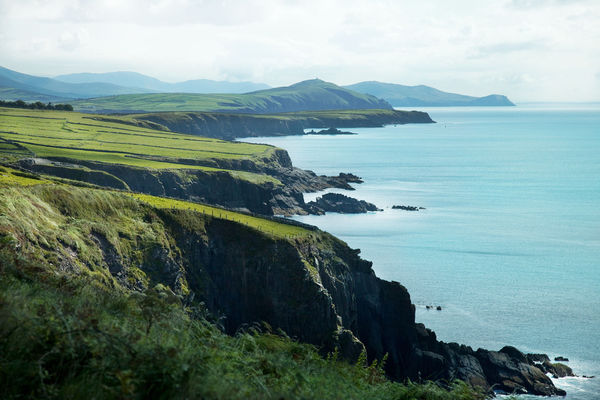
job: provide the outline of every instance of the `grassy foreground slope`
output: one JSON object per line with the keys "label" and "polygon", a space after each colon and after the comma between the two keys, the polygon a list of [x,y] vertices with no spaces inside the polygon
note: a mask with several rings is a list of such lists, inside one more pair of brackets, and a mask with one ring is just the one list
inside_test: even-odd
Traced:
{"label": "grassy foreground slope", "polygon": [[[220,321],[209,314],[202,304],[193,301],[180,275],[172,284],[165,281],[165,265],[153,265],[157,249],[169,249],[174,238],[167,221],[183,221],[189,228],[201,232],[212,223],[212,215],[184,208],[166,211],[122,193],[86,188],[76,188],[25,175],[4,167],[0,171],[0,397],[4,399],[34,398],[39,399],[85,398],[94,399],[308,399],[432,399],[441,400],[482,398],[464,384],[454,383],[450,393],[433,384],[399,384],[388,381],[379,362],[368,365],[362,356],[355,365],[343,362],[334,354],[323,358],[315,347],[294,341],[281,332],[274,334],[268,326],[245,329],[230,337],[220,330]],[[126,271],[111,270],[110,259],[128,259],[130,266]],[[254,228],[233,222],[227,223],[241,231]],[[254,236],[265,234],[255,229]]]}
{"label": "grassy foreground slope", "polygon": [[282,87],[241,94],[200,94],[178,93],[143,94],[131,94],[79,100],[72,103],[76,110],[85,112],[104,113],[131,113],[169,111],[201,111],[247,113],[275,113],[301,111],[330,110],[345,109],[392,109],[389,103],[367,94],[360,93],[340,87],[332,83],[315,79],[297,83],[287,87]]}
{"label": "grassy foreground slope", "polygon": [[97,121],[95,116],[72,112],[0,108],[0,153],[47,158],[95,161],[145,168],[159,169],[198,169],[208,171],[226,171],[237,177],[255,182],[270,182],[279,183],[276,179],[267,175],[232,169],[214,167],[222,164],[233,165],[245,162],[261,165],[271,158],[276,148],[270,146],[228,142],[220,140],[186,135],[137,126],[133,126],[115,117],[108,121]]}

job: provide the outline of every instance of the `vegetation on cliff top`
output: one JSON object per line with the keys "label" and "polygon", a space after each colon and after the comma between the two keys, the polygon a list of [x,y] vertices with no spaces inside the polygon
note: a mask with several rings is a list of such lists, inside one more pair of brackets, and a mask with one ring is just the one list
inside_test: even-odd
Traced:
{"label": "vegetation on cliff top", "polygon": [[[8,399],[27,398],[84,398],[107,399],[129,398],[292,399],[310,398],[329,399],[473,399],[482,397],[464,384],[454,382],[450,393],[431,383],[421,385],[392,383],[384,377],[380,363],[367,365],[363,357],[354,366],[339,360],[334,354],[323,359],[315,347],[291,340],[281,332],[274,334],[268,326],[243,330],[234,336],[226,336],[219,328],[220,322],[189,296],[185,278],[177,278],[169,287],[164,279],[165,268],[156,257],[157,251],[176,251],[167,221],[178,218],[190,228],[200,230],[213,219],[211,210],[199,208],[190,210],[181,202],[161,204],[159,199],[142,196],[143,201],[122,193],[57,184],[3,167],[0,177],[0,397]],[[130,266],[120,277],[105,264],[116,257]]]}
{"label": "vegetation on cliff top", "polygon": [[28,155],[32,157],[51,158],[92,161],[157,169],[199,169],[207,171],[227,171],[237,177],[258,183],[265,182],[280,183],[277,179],[268,175],[230,169],[214,167],[223,161],[227,163],[245,161],[261,165],[271,158],[277,149],[271,146],[229,142],[220,140],[161,131],[147,127],[133,125],[116,117],[101,121],[95,120],[94,116],[79,113],[59,111],[23,110],[0,108],[0,149],[0,153]]}

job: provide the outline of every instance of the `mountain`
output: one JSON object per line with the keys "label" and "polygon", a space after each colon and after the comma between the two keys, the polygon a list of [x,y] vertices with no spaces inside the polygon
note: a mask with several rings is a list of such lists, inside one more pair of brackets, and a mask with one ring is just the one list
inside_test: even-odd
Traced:
{"label": "mountain", "polygon": [[73,105],[77,110],[89,112],[104,113],[125,113],[171,111],[201,111],[247,113],[275,113],[307,111],[360,109],[392,109],[389,103],[374,96],[353,91],[322,80],[314,79],[297,83],[289,86],[263,90],[242,94],[201,94],[179,93],[141,94],[122,95],[75,101]]}
{"label": "mountain", "polygon": [[[121,94],[147,92],[147,90],[119,86],[114,84],[98,82],[94,83],[69,83],[46,77],[41,77],[20,73],[0,66],[0,89],[9,89],[18,90],[10,97],[14,97],[14,94],[23,95],[20,99],[27,101],[38,100],[41,95],[50,101],[57,99],[67,99],[96,97]],[[0,95],[4,92],[0,90]]]}
{"label": "mountain", "polygon": [[175,83],[167,83],[151,77],[134,72],[117,72],[101,74],[84,73],[78,74],[62,75],[55,78],[42,77],[25,74],[0,66],[0,99],[5,100],[44,101],[53,102],[128,94],[158,93],[162,92],[173,93],[243,93],[268,88],[268,85],[250,82],[237,82],[215,81],[201,79]]}
{"label": "mountain", "polygon": [[411,86],[373,81],[366,81],[343,87],[362,93],[367,93],[385,100],[397,107],[403,106],[515,106],[506,96],[494,94],[483,97],[477,97],[445,92],[439,90],[425,85]]}
{"label": "mountain", "polygon": [[65,82],[72,83],[96,83],[100,82],[129,87],[141,88],[153,92],[188,93],[243,93],[270,88],[264,83],[217,81],[205,79],[191,80],[175,83],[168,83],[149,76],[134,72],[124,71],[119,72],[99,73],[80,73],[55,76],[55,79]]}

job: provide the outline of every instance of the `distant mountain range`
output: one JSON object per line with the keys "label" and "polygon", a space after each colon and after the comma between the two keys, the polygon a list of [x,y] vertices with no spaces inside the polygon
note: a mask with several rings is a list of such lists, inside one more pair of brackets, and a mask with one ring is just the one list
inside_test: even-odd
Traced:
{"label": "distant mountain range", "polygon": [[155,93],[241,93],[269,88],[267,84],[248,82],[235,82],[202,80],[193,80],[177,83],[167,83],[151,77],[134,72],[118,72],[99,74],[84,73],[78,74],[62,75],[55,78],[40,77],[21,73],[6,68],[0,67],[0,99],[6,100],[43,101],[63,101],[71,99],[80,99],[128,94]]}
{"label": "distant mountain range", "polygon": [[373,81],[366,81],[343,87],[362,93],[367,93],[387,101],[394,107],[416,106],[515,106],[506,96],[494,94],[483,97],[477,97],[445,92],[439,90],[425,85],[411,86]]}
{"label": "distant mountain range", "polygon": [[445,92],[426,86],[409,86],[371,81],[341,87],[318,79],[305,81],[287,87],[271,88],[263,83],[216,81],[201,79],[175,83],[167,83],[146,75],[133,72],[87,73],[62,75],[52,78],[33,76],[0,67],[0,99],[51,102],[71,102],[77,109],[94,112],[204,111],[264,113],[341,109],[362,109],[429,106],[513,106],[512,102],[502,95],[490,95],[481,98]]}
{"label": "distant mountain range", "polygon": [[243,93],[270,88],[271,87],[263,83],[243,82],[217,81],[204,79],[191,80],[175,83],[168,83],[149,76],[134,72],[123,71],[123,72],[97,73],[80,73],[56,76],[55,79],[64,82],[78,84],[100,82],[116,85],[134,90],[137,90],[129,93],[142,93],[146,92],[165,93]]}

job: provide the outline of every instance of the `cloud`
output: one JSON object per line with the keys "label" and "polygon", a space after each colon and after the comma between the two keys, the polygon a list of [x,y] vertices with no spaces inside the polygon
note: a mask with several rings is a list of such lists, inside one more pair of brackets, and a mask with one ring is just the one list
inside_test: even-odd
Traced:
{"label": "cloud", "polygon": [[315,76],[343,84],[366,80],[377,80],[407,84],[425,84],[447,90],[478,95],[501,93],[516,99],[543,92],[544,100],[560,99],[569,87],[580,87],[581,99],[599,97],[594,91],[600,56],[600,23],[600,1],[525,0],[486,2],[433,0],[429,1],[355,0],[220,0],[19,0],[0,0],[0,52],[4,66],[32,74],[51,75],[74,72],[104,72],[118,70],[133,70],[170,81],[203,78],[261,81],[273,85],[288,84]]}

